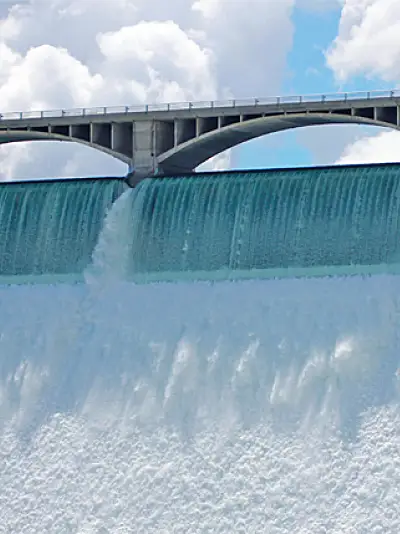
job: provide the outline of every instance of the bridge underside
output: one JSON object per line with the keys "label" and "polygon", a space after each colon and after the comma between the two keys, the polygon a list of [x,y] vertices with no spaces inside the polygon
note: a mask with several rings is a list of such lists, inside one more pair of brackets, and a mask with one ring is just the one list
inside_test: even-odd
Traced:
{"label": "bridge underside", "polygon": [[212,157],[224,151],[247,141],[269,134],[295,128],[328,124],[359,124],[386,127],[399,130],[399,109],[395,107],[381,110],[365,108],[356,114],[350,109],[339,112],[319,113],[321,112],[289,113],[262,116],[246,115],[239,115],[189,119],[138,121],[104,124],[100,123],[81,125],[60,126],[13,128],[2,128],[0,123],[0,144],[18,142],[40,140],[51,140],[77,142],[106,153],[126,163],[136,175],[135,181],[157,173],[166,175],[190,172]]}
{"label": "bridge underside", "polygon": [[399,125],[362,117],[332,114],[309,114],[287,115],[272,117],[265,117],[253,120],[242,122],[216,130],[182,144],[158,157],[159,169],[166,174],[173,174],[180,171],[191,171],[204,162],[222,152],[243,143],[262,136],[291,129],[312,126],[335,124],[353,124],[383,127],[399,130]]}

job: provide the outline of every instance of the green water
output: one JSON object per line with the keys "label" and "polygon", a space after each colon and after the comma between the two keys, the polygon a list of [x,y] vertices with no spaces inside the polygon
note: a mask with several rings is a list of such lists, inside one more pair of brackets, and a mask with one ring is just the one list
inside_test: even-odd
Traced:
{"label": "green water", "polygon": [[234,173],[223,173],[143,181],[132,193],[129,224],[130,254],[129,272],[139,281],[178,278],[215,279],[227,278],[278,277],[297,275],[355,274],[394,271],[400,259],[399,223],[400,205],[400,165],[375,166],[362,166]]}
{"label": "green water", "polygon": [[107,211],[123,190],[124,185],[121,180],[95,179],[17,183],[9,183],[0,185],[0,272],[1,280],[13,283],[19,280],[28,281],[43,277],[47,282],[56,276],[58,280],[75,278],[80,275],[91,261],[92,253],[99,236]]}

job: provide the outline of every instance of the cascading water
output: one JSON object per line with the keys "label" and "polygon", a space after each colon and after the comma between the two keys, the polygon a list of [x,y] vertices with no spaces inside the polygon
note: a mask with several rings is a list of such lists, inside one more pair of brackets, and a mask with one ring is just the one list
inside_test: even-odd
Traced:
{"label": "cascading water", "polygon": [[[116,533],[266,532],[271,533],[398,533],[400,529],[400,440],[399,379],[400,277],[384,274],[367,277],[260,280],[221,283],[191,282],[137,285],[125,279],[141,246],[148,244],[148,254],[135,265],[154,266],[168,258],[158,239],[165,239],[174,258],[192,252],[184,265],[196,270],[195,245],[205,253],[199,233],[213,231],[212,238],[223,240],[223,211],[216,208],[211,194],[205,213],[219,215],[214,227],[204,215],[205,228],[196,224],[197,209],[190,208],[189,227],[183,224],[184,212],[177,212],[167,227],[161,207],[174,216],[169,204],[156,193],[154,225],[145,224],[140,233],[131,205],[151,197],[151,184],[143,184],[136,192],[123,192],[108,213],[84,284],[2,286],[0,294],[0,532],[101,534]],[[370,229],[394,242],[385,229],[395,227],[395,199],[376,181],[378,209],[362,195],[356,206],[361,219],[367,215],[363,205],[372,207]],[[239,212],[251,217],[253,205],[235,212],[238,232],[228,242],[240,244],[240,262],[251,248],[249,236],[259,237],[261,230],[241,226]],[[365,251],[381,265],[385,249],[370,245],[357,254],[365,259]],[[172,229],[187,230],[188,244],[182,250]],[[192,195],[202,198],[204,190],[185,194],[177,188],[185,206],[190,206]],[[225,250],[224,240],[218,249],[211,240],[208,258]],[[294,213],[281,200],[273,213]],[[377,213],[387,206],[391,223]],[[339,258],[339,239],[333,239],[334,256]],[[136,241],[126,231],[133,219]],[[365,219],[355,234],[366,236]],[[222,261],[215,259],[214,267],[219,270]],[[283,251],[280,258],[294,257]],[[164,264],[169,272],[180,271]]]}
{"label": "cascading water", "polygon": [[90,263],[93,250],[97,241],[107,211],[124,189],[124,181],[113,179],[86,179],[78,180],[8,183],[0,184],[0,283],[38,281],[82,279],[83,272]]}
{"label": "cascading water", "polygon": [[131,251],[128,259],[127,274],[135,281],[159,281],[183,279],[206,280],[377,273],[398,271],[400,255],[400,165],[360,166],[213,174],[144,181],[131,195],[131,205],[126,202],[125,231]]}

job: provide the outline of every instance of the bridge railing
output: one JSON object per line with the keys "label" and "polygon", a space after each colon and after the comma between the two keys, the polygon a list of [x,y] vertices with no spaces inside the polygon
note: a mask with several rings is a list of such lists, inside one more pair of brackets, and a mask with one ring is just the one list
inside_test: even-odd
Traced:
{"label": "bridge railing", "polygon": [[400,98],[400,89],[396,90],[385,90],[350,92],[287,96],[209,101],[190,102],[158,103],[143,105],[79,108],[54,110],[0,113],[0,120],[13,120],[73,117],[138,113],[142,113],[204,109],[266,106],[297,105],[337,102],[349,102],[357,100]]}

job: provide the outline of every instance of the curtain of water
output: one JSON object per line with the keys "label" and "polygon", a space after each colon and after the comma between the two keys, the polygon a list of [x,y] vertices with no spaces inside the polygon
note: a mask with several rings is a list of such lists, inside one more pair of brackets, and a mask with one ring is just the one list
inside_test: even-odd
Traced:
{"label": "curtain of water", "polygon": [[386,270],[388,266],[396,266],[400,257],[400,165],[387,166],[355,167],[259,172],[225,173],[145,181],[132,195],[131,221],[129,227],[132,248],[130,270],[137,279],[196,278],[231,278],[304,274],[348,273]]}
{"label": "curtain of water", "polygon": [[34,277],[51,275],[56,278],[65,275],[80,275],[89,264],[107,211],[123,189],[122,180],[74,180],[46,182],[1,184],[0,189],[0,280],[5,281],[15,279],[21,281],[30,280]]}

